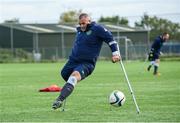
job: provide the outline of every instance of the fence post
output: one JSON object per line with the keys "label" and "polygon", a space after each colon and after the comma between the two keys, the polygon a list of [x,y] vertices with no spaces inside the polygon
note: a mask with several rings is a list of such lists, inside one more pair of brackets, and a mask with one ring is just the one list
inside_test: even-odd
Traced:
{"label": "fence post", "polygon": [[62,47],[62,58],[65,58],[65,51],[64,38],[64,30],[62,30],[61,35]]}
{"label": "fence post", "polygon": [[14,55],[13,51],[14,53],[14,40],[13,27],[13,23],[11,23],[10,34],[11,47],[12,54],[14,57],[13,53]]}

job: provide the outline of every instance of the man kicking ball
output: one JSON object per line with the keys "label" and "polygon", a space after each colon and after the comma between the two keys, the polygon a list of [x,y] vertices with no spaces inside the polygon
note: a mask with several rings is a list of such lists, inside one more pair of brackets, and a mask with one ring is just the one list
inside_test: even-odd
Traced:
{"label": "man kicking ball", "polygon": [[160,52],[164,42],[167,42],[165,41],[169,40],[169,34],[165,32],[166,33],[164,33],[156,38],[153,43],[151,47],[150,53],[149,54],[148,59],[150,62],[150,64],[147,69],[149,72],[151,68],[153,64],[154,67],[154,71],[153,74],[156,75],[161,75],[158,73],[158,69],[160,61],[159,56],[161,52]]}
{"label": "man kicking ball", "polygon": [[112,62],[114,63],[119,61],[120,59],[120,55],[118,49],[118,45],[116,41],[114,41],[113,37],[110,31],[107,30],[107,29],[100,25],[94,22],[91,22],[91,20],[88,14],[84,13],[81,13],[79,17],[79,27],[77,27],[77,32],[71,54],[68,61],[65,65],[61,72],[61,74],[63,78],[66,82],[62,89],[61,93],[60,94],[55,101],[52,106],[53,110],[61,107],[63,102],[73,91],[77,83],[84,79],[92,73],[95,67],[97,59],[99,55],[103,42],[106,42],[109,46],[112,52]]}

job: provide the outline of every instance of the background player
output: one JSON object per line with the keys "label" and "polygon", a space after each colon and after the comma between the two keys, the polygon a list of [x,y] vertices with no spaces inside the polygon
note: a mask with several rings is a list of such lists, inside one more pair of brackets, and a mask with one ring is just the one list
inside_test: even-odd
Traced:
{"label": "background player", "polygon": [[148,58],[150,62],[150,64],[147,69],[149,72],[153,64],[154,68],[154,70],[153,74],[156,75],[161,75],[158,73],[158,69],[160,61],[159,57],[161,52],[161,49],[163,45],[163,43],[167,41],[168,39],[169,41],[169,34],[166,32],[164,32],[164,33],[156,38],[153,43],[151,47],[151,48]]}

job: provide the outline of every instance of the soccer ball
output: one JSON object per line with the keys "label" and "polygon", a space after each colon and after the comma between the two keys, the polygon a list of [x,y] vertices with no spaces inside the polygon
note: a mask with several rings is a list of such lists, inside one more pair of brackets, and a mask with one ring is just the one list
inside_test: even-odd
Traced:
{"label": "soccer ball", "polygon": [[119,107],[123,105],[126,99],[124,94],[122,94],[124,93],[118,90],[115,90],[110,94],[109,99],[109,103],[114,106],[117,107]]}

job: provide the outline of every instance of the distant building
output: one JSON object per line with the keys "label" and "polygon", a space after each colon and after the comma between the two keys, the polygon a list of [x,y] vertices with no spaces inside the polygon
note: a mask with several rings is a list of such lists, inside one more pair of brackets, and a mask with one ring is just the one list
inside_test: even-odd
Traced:
{"label": "distant building", "polygon": [[[0,48],[10,48],[12,49],[21,48],[27,51],[40,53],[42,54],[42,58],[46,59],[59,58],[67,58],[70,53],[72,45],[74,40],[76,29],[77,24],[13,24],[3,23],[1,24],[0,25]],[[148,32],[147,30],[128,27],[120,26],[109,24],[104,24],[105,27],[110,30],[116,39],[117,40],[121,40],[126,38],[130,39],[132,44],[148,44]],[[106,52],[108,51],[102,49],[101,53],[102,57],[104,57],[110,54]],[[125,42],[120,42],[120,46],[124,46]],[[123,49],[123,54],[124,56],[125,52]],[[106,46],[108,45],[103,45]]]}

